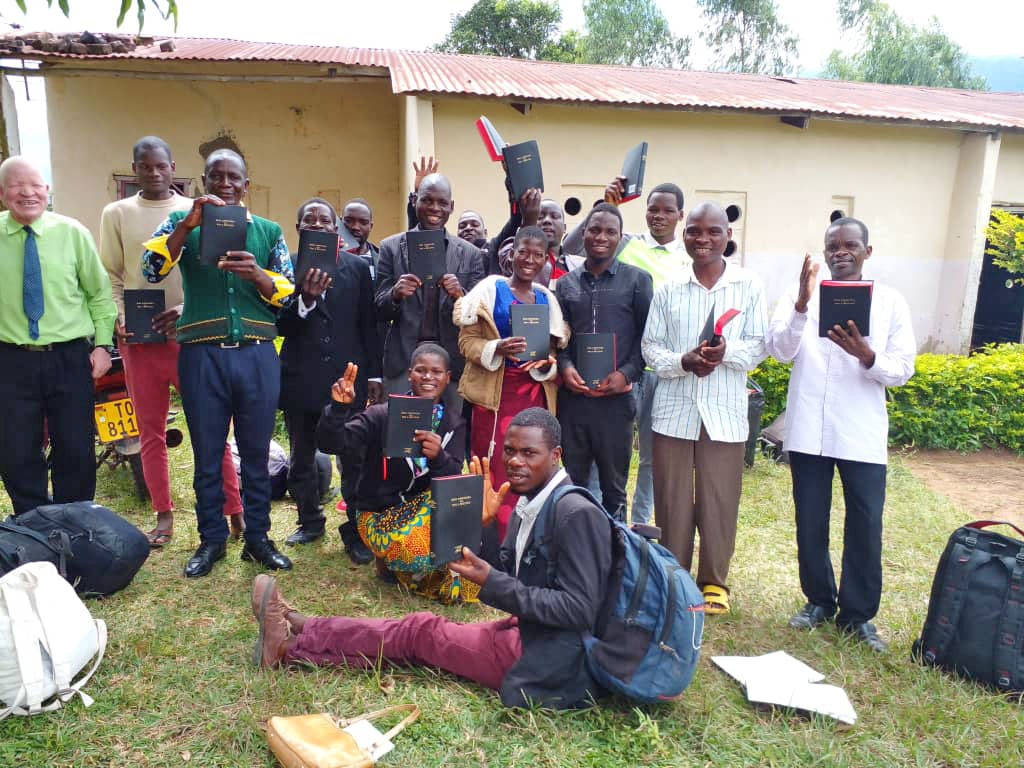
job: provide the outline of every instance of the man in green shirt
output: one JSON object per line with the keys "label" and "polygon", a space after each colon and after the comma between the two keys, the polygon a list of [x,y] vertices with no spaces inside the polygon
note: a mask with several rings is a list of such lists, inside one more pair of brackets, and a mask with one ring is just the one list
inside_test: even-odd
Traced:
{"label": "man in green shirt", "polygon": [[91,500],[95,495],[94,381],[110,369],[110,349],[117,312],[108,278],[88,229],[75,220],[46,211],[49,189],[37,168],[19,155],[0,163],[0,198],[9,210],[0,213],[0,371],[0,474],[17,514],[49,502],[47,464],[42,451],[45,421],[52,447],[52,500],[56,503]]}

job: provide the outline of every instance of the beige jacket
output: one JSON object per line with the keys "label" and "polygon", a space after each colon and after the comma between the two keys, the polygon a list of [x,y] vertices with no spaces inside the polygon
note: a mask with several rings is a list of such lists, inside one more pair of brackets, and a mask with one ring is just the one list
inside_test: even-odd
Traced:
{"label": "beige jacket", "polygon": [[[453,324],[460,329],[458,341],[459,350],[467,363],[459,382],[458,393],[471,403],[493,411],[498,411],[504,375],[504,358],[495,352],[501,339],[492,314],[496,293],[496,281],[508,279],[501,276],[490,276],[481,281],[467,294],[456,301],[453,312]],[[534,285],[546,295],[550,312],[550,328],[558,349],[564,348],[568,342],[570,333],[555,295],[544,286]],[[556,410],[557,390],[557,366],[553,365],[545,371],[530,369],[530,375],[543,384],[548,408],[553,414]]]}

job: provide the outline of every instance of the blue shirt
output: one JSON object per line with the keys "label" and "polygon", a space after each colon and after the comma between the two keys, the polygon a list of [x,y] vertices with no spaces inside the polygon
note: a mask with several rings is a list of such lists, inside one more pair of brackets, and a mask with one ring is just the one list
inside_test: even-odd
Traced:
{"label": "blue shirt", "polygon": [[[515,297],[507,281],[499,279],[496,283],[496,293],[492,316],[501,338],[512,337],[510,313],[510,307],[514,304],[524,303]],[[544,292],[534,288],[533,291],[536,304],[547,305],[547,298]],[[506,359],[506,365],[518,365]]]}

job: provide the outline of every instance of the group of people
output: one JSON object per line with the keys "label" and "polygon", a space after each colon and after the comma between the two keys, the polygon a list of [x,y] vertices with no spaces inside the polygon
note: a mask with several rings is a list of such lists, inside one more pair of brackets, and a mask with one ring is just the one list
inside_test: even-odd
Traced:
{"label": "group of people", "polygon": [[[504,702],[574,706],[600,693],[583,664],[583,637],[594,628],[611,567],[609,517],[657,525],[662,543],[690,570],[699,533],[698,582],[709,614],[730,611],[729,568],[735,544],[748,418],[747,374],[768,354],[794,363],[788,398],[786,446],[792,471],[800,577],[807,604],[789,623],[807,629],[830,619],[878,651],[887,647],[872,623],[881,595],[881,550],[887,439],[885,387],[902,385],[912,376],[916,347],[906,302],[893,288],[875,282],[867,338],[851,323],[819,338],[816,299],[819,265],[808,255],[770,322],[760,278],[727,254],[733,230],[721,206],[703,201],[684,214],[683,191],[674,183],[659,184],[646,195],[646,232],[626,234],[620,210],[624,178],[612,179],[601,201],[567,234],[562,206],[533,189],[510,203],[510,218],[491,240],[479,213],[468,209],[458,218],[458,237],[444,230],[453,211],[452,185],[431,159],[417,166],[409,229],[445,231],[446,274],[425,285],[411,268],[405,231],[371,244],[371,203],[355,197],[340,210],[316,196],[298,206],[295,230],[350,231],[359,247],[339,251],[335,269],[309,269],[299,284],[281,225],[249,213],[245,250],[227,252],[215,266],[198,259],[203,205],[244,204],[249,182],[245,159],[228,149],[206,156],[202,195],[191,201],[173,189],[173,152],[164,140],[149,135],[132,148],[139,193],[104,208],[98,254],[90,234],[77,222],[46,210],[49,191],[36,168],[19,156],[0,164],[0,271],[0,359],[3,363],[0,472],[17,514],[44,503],[93,498],[92,380],[106,372],[116,338],[138,417],[144,473],[156,515],[150,543],[163,546],[174,532],[164,432],[171,384],[179,390],[191,437],[200,546],[185,565],[185,576],[204,577],[225,554],[228,536],[244,537],[242,557],[274,570],[293,566],[270,538],[268,452],[277,408],[283,410],[291,445],[288,487],[297,507],[297,527],[285,542],[299,546],[323,537],[327,519],[319,492],[316,450],[338,455],[346,520],[338,528],[350,559],[376,565],[378,577],[442,600],[479,600],[511,614],[498,622],[459,625],[427,612],[395,620],[304,617],[282,599],[272,576],[257,577],[251,603],[261,629],[256,661],[271,666],[293,658],[322,663],[418,662],[440,666],[500,690]],[[471,471],[485,475],[484,537],[478,552],[434,570],[429,552],[430,480],[463,472],[468,458]],[[423,458],[385,457],[386,398],[408,393],[434,400],[431,429],[416,432]],[[864,222],[844,216],[825,227],[824,261],[833,280],[859,280],[872,249]],[[124,326],[124,289],[162,287],[167,310],[152,323],[168,340],[135,344]],[[523,361],[526,339],[512,335],[511,306],[545,305],[551,334],[548,358]],[[614,369],[596,384],[580,376],[578,339],[594,333],[614,334]],[[843,482],[846,522],[841,585],[837,590],[827,541],[834,469]],[[591,488],[604,510],[580,493],[562,496],[546,526],[558,563],[546,565],[531,532],[549,494],[562,483]],[[630,505],[625,493],[635,436],[640,449],[636,490]],[[711,341],[700,339],[706,319],[738,312]],[[52,445],[52,494],[42,450],[44,422]],[[239,486],[226,438],[232,428],[242,466]]]}

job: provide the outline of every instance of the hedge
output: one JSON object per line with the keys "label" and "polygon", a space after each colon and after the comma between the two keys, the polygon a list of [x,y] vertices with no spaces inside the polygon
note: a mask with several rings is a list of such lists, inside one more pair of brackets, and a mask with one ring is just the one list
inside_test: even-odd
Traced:
{"label": "hedge", "polygon": [[[924,448],[938,448],[967,452],[986,447],[1004,447],[1024,455],[1024,345],[1004,344],[985,348],[969,356],[922,354],[917,357],[915,374],[905,386],[889,389],[890,444]],[[768,358],[750,374],[765,391],[766,400],[763,423],[768,424],[785,406],[790,366]]]}

